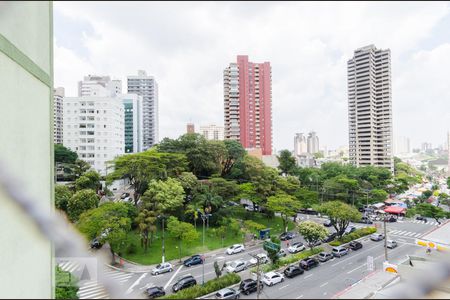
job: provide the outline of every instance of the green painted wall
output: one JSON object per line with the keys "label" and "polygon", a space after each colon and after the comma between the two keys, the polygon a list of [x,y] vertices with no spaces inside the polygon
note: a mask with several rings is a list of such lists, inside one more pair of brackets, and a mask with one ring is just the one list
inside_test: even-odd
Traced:
{"label": "green painted wall", "polygon": [[[53,60],[52,3],[47,1],[41,2],[7,2],[0,2],[0,106],[0,135],[2,142],[0,146],[0,161],[5,164],[9,173],[19,180],[21,189],[36,199],[38,205],[48,211],[53,211],[53,146],[52,129],[53,123],[52,78]],[[51,243],[39,234],[32,222],[8,200],[0,189],[0,265],[2,269],[0,273],[0,298],[53,298],[53,253]]]}

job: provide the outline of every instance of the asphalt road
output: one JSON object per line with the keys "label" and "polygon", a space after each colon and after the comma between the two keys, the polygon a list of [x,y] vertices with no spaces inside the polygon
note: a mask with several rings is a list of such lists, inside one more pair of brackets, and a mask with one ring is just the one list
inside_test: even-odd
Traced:
{"label": "asphalt road", "polygon": [[[384,258],[384,241],[374,242],[367,237],[362,240],[363,248],[356,251],[352,251],[347,255],[321,264],[317,267],[293,279],[286,278],[284,282],[271,287],[264,287],[263,293],[259,296],[263,299],[276,298],[329,298],[369,274],[366,264],[368,255],[373,257],[375,270],[381,269]],[[197,265],[192,267],[176,266],[173,272],[153,276],[150,272],[144,273],[128,273],[115,270],[111,270],[107,275],[112,278],[117,280],[118,284],[130,295],[142,294],[146,288],[153,286],[163,286],[167,294],[171,292],[171,287],[180,276],[190,274],[194,276],[198,284],[201,284],[204,272],[205,282],[216,277],[213,264],[216,259],[221,267],[224,262],[240,259],[245,260],[251,259],[250,254],[266,253],[260,246],[247,247],[243,253],[228,255],[223,252],[216,252],[206,259],[205,265]],[[432,221],[426,223],[408,220],[401,222],[387,223],[388,239],[395,239],[398,243],[398,247],[388,251],[389,261],[397,263],[405,259],[407,254],[413,254],[419,247],[414,245],[414,240],[436,227]],[[101,298],[103,292],[101,288],[92,284],[87,284],[81,288],[79,294],[80,298]],[[250,278],[249,270],[238,273],[242,279]],[[309,215],[309,219],[320,222],[325,220]],[[241,295],[243,299],[256,298],[256,293],[248,296]],[[378,232],[382,232],[382,225],[380,221]],[[354,224],[358,227],[363,227],[365,224]],[[293,241],[298,240],[302,241],[302,237],[298,237]],[[286,244],[282,241],[282,247],[286,248]],[[335,230],[329,226],[330,231]],[[302,218],[307,219],[304,214]]]}

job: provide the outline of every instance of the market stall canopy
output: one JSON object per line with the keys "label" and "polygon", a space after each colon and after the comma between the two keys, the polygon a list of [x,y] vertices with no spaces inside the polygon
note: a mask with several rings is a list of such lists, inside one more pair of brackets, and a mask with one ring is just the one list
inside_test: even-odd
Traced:
{"label": "market stall canopy", "polygon": [[401,207],[395,206],[390,206],[383,210],[387,213],[398,214],[402,214],[404,213],[406,209]]}

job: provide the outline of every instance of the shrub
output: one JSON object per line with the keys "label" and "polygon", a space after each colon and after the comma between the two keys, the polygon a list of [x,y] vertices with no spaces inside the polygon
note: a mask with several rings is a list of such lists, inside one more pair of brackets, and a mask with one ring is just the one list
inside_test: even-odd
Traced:
{"label": "shrub", "polygon": [[336,240],[331,242],[330,241],[329,245],[335,247],[336,246],[340,246],[342,243],[339,241]]}
{"label": "shrub", "polygon": [[189,288],[182,290],[175,294],[167,295],[159,298],[163,299],[194,299],[199,297],[216,291],[240,282],[241,280],[240,276],[234,273],[231,273],[221,277],[206,282],[204,286],[202,286],[199,284]]}
{"label": "shrub", "polygon": [[126,252],[127,250],[127,254],[136,254],[137,250],[137,248],[136,244],[132,243],[131,242],[128,246]]}
{"label": "shrub", "polygon": [[378,230],[374,227],[367,227],[356,230],[352,233],[345,235],[336,241],[330,242],[329,245],[332,246],[338,246],[342,244],[348,243],[359,238],[375,233]]}

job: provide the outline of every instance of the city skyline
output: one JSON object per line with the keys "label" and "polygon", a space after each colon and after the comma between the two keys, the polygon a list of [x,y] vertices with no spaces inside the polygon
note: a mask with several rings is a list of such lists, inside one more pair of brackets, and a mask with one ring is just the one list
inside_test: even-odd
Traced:
{"label": "city skyline", "polygon": [[[200,123],[220,123],[223,115],[222,69],[239,54],[249,55],[253,61],[270,61],[272,66],[273,86],[273,146],[276,150],[292,148],[292,135],[301,128],[315,128],[324,143],[333,148],[348,144],[346,77],[346,61],[352,56],[353,50],[371,44],[392,50],[393,118],[393,135],[410,136],[412,148],[416,148],[424,141],[429,141],[436,145],[445,143],[448,127],[448,91],[441,79],[450,67],[450,44],[447,37],[450,21],[449,4],[442,3],[410,3],[405,7],[397,3],[375,4],[368,3],[346,4],[283,4],[223,3],[166,5],[143,3],[138,10],[119,4],[111,4],[107,10],[102,10],[103,4],[87,4],[55,3],[55,46],[55,86],[65,86],[67,96],[75,96],[76,82],[87,74],[107,74],[124,82],[127,74],[134,74],[136,69],[144,69],[158,80],[160,88],[160,139],[166,136],[173,138],[185,133],[185,124],[190,120]],[[172,24],[167,24],[167,19],[158,17],[169,11],[180,20]],[[192,25],[191,18],[202,18],[202,26]],[[434,111],[444,112],[443,118],[434,118]],[[230,30],[222,26],[224,20],[230,20]],[[164,35],[153,28],[166,28]],[[249,18],[255,26],[245,25]],[[311,9],[319,17],[311,18]],[[135,47],[122,48],[128,44],[135,44]],[[334,30],[330,33],[330,24],[335,24]],[[140,18],[143,13],[152,17]],[[337,18],[348,21],[337,23]]]}

